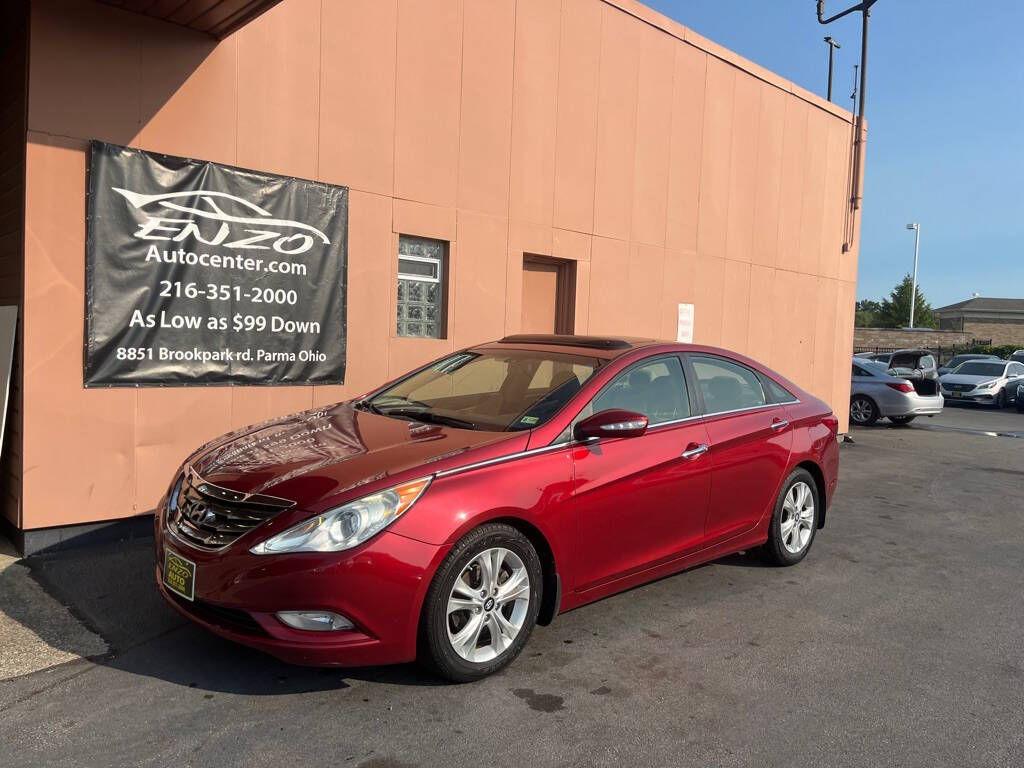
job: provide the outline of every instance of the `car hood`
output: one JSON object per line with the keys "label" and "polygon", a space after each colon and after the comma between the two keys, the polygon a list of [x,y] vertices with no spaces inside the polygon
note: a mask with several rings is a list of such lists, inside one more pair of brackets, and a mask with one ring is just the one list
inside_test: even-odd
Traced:
{"label": "car hood", "polygon": [[528,438],[528,432],[489,432],[458,429],[386,417],[353,408],[348,402],[330,408],[303,412],[241,430],[206,444],[186,462],[207,482],[244,493],[261,493],[281,497],[311,511],[354,488],[371,484],[378,487],[389,485],[389,479],[417,470],[423,474],[522,449]]}
{"label": "car hood", "polygon": [[983,375],[947,374],[941,378],[941,383],[946,384],[969,384],[975,386],[991,382],[997,381],[1001,378]]}

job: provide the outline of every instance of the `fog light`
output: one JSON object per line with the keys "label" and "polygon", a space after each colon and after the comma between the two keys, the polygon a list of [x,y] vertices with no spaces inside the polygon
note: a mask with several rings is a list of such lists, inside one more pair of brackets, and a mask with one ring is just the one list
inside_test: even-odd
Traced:
{"label": "fog light", "polygon": [[336,613],[325,611],[286,611],[275,614],[284,624],[296,629],[312,631],[330,631],[349,630],[354,628],[353,624],[348,618]]}

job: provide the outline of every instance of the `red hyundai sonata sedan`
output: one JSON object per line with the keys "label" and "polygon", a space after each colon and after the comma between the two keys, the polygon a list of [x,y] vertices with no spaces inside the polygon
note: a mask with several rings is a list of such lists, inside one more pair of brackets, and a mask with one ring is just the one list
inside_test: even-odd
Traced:
{"label": "red hyundai sonata sedan", "polygon": [[471,681],[501,669],[519,654],[536,624],[547,624],[560,612],[736,551],[763,545],[766,558],[779,565],[794,565],[806,555],[835,492],[838,465],[837,420],[827,405],[751,359],[716,348],[635,339],[519,335],[453,353],[353,401],[247,428],[204,445],[180,467],[156,517],[157,583],[165,598],[187,617],[218,634],[298,664],[355,666],[421,659],[452,681]]}

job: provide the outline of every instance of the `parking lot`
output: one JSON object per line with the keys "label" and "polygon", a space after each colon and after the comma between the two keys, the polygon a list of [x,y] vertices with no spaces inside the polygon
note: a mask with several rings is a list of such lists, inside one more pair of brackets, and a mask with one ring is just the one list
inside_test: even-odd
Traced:
{"label": "parking lot", "polygon": [[535,633],[520,659],[501,675],[468,686],[443,685],[411,666],[346,671],[297,669],[218,639],[182,622],[156,598],[147,541],[36,560],[35,577],[109,642],[109,657],[69,662],[48,670],[0,682],[0,732],[5,766],[41,765],[240,766],[333,764],[374,766],[553,765],[1017,766],[1024,763],[1024,536],[1024,440],[983,434],[1024,432],[1024,415],[951,408],[941,417],[902,428],[855,429],[855,444],[842,446],[841,490],[809,557],[793,569],[766,568],[755,552],[728,558],[574,611]]}

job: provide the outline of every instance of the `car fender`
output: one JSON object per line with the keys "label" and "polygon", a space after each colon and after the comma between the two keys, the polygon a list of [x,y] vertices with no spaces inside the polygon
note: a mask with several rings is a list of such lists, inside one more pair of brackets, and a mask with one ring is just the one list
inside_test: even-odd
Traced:
{"label": "car fender", "polygon": [[518,520],[538,532],[544,539],[564,588],[569,591],[573,585],[573,566],[578,524],[573,489],[572,464],[569,447],[552,451],[514,455],[494,464],[439,474],[415,506],[390,527],[393,532],[427,543],[451,546],[474,528],[488,522],[504,520],[515,525]]}

